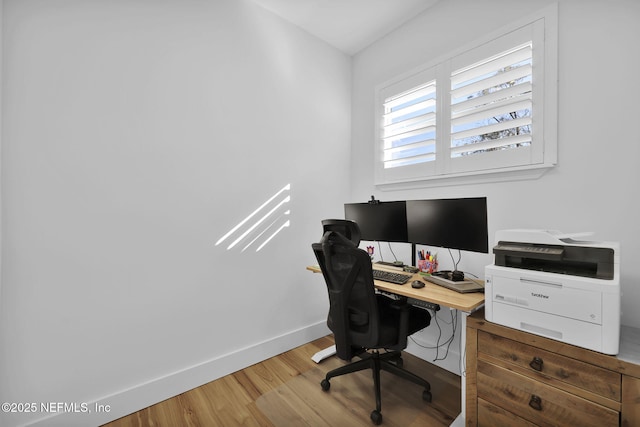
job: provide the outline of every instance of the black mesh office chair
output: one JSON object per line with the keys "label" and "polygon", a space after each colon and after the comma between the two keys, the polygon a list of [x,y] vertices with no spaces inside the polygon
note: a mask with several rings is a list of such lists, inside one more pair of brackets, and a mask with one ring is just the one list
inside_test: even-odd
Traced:
{"label": "black mesh office chair", "polygon": [[[371,260],[367,252],[357,247],[352,241],[335,231],[326,231],[321,242],[311,245],[321,269],[328,288],[330,307],[327,324],[334,334],[337,356],[349,362],[355,355],[362,359],[330,371],[321,384],[323,390],[329,390],[331,378],[349,373],[372,368],[376,400],[376,408],[371,414],[371,419],[376,425],[382,423],[380,388],[380,371],[384,370],[413,382],[423,387],[423,399],[430,402],[432,398],[429,382],[402,368],[401,350],[407,347],[407,337],[429,325],[432,316],[427,311],[408,305],[405,300],[393,300],[375,292]],[[391,350],[381,354],[380,349]]]}

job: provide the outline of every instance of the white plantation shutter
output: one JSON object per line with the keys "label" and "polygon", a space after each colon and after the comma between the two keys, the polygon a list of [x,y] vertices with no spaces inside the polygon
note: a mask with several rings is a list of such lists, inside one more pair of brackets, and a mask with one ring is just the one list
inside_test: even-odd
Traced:
{"label": "white plantation shutter", "polygon": [[435,160],[436,148],[435,144],[436,116],[436,89],[435,80],[414,88],[406,92],[387,98],[384,102],[383,129],[383,159],[384,169],[417,164]]}
{"label": "white plantation shutter", "polygon": [[532,42],[520,46],[459,70],[455,70],[451,75],[451,157],[481,153],[494,150],[523,147],[531,145],[532,103]]}
{"label": "white plantation shutter", "polygon": [[437,69],[432,67],[420,70],[387,83],[376,90],[376,114],[379,120],[376,131],[375,174],[376,183],[403,182],[418,180],[425,176],[434,174],[437,155],[437,150],[438,90],[436,83]]}

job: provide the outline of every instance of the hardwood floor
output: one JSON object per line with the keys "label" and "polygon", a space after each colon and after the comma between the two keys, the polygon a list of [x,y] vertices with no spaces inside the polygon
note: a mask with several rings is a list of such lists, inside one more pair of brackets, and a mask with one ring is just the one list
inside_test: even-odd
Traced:
{"label": "hardwood floor", "polygon": [[[310,359],[313,354],[333,344],[332,336],[328,336],[314,341],[179,395],[107,424],[103,427],[161,427],[188,426],[201,427],[260,426],[275,427],[295,425],[322,426],[372,426],[368,413],[375,407],[372,379],[369,372],[354,374],[332,380],[332,389],[323,393],[319,384],[325,372],[345,362],[333,357],[317,364]],[[430,404],[421,400],[421,388],[383,372],[382,382],[384,426],[448,426],[460,411],[460,378],[425,361],[407,354],[403,357],[405,367],[427,379],[431,383],[433,399]]]}

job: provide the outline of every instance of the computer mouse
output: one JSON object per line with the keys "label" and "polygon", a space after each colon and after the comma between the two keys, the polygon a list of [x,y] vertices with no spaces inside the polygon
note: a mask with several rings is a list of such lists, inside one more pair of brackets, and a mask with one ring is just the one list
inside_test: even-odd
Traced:
{"label": "computer mouse", "polygon": [[426,285],[425,284],[424,282],[419,280],[416,280],[411,283],[412,288],[422,288]]}

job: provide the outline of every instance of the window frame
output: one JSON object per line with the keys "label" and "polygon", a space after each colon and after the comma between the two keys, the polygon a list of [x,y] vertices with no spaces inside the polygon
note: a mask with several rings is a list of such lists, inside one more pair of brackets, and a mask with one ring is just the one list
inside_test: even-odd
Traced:
{"label": "window frame", "polygon": [[[376,138],[374,159],[375,165],[375,185],[382,189],[406,188],[458,184],[489,182],[519,179],[535,179],[557,164],[558,32],[557,3],[536,13],[493,32],[451,53],[378,85],[375,89]],[[518,45],[530,33],[533,44],[533,129],[531,146],[514,149],[484,153],[478,155],[450,158],[451,120],[451,73],[462,66],[498,53],[501,46],[509,49]],[[384,168],[384,147],[382,130],[385,99],[425,83],[435,75],[436,87],[436,161],[392,168]]]}

